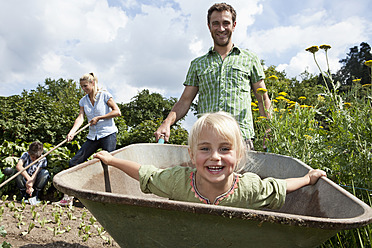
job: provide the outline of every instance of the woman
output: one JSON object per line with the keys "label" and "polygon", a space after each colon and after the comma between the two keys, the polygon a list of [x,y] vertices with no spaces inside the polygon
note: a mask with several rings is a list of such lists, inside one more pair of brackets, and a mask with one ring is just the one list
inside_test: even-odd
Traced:
{"label": "woman", "polygon": [[[80,79],[80,86],[86,94],[79,102],[80,109],[79,114],[75,121],[73,126],[67,136],[67,140],[70,141],[74,138],[75,133],[84,122],[84,113],[87,117],[88,121],[90,124],[89,131],[86,142],[82,146],[73,158],[69,162],[69,167],[72,167],[85,161],[100,148],[101,148],[110,152],[116,149],[116,134],[118,131],[113,118],[121,115],[120,109],[114,101],[112,96],[109,92],[98,89],[98,82],[97,77],[95,77],[93,73],[83,75]],[[62,200],[55,204],[62,206],[72,205],[74,198],[65,194]]]}

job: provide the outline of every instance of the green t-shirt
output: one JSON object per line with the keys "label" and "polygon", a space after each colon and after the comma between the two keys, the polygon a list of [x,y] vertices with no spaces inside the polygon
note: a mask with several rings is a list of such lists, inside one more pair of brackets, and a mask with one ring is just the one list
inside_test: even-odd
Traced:
{"label": "green t-shirt", "polygon": [[188,71],[184,85],[187,86],[195,86],[199,87],[199,93],[197,110],[199,114],[222,111],[227,112],[234,116],[239,124],[244,139],[252,139],[254,136],[254,131],[251,107],[251,85],[265,78],[264,70],[258,57],[253,53],[245,49],[241,49],[237,47],[233,48],[226,58],[222,60],[221,56],[211,48],[208,53],[193,60]]}
{"label": "green t-shirt", "polygon": [[234,174],[234,182],[229,191],[216,198],[213,203],[199,193],[196,187],[195,180],[196,169],[188,167],[183,167],[179,166],[162,169],[157,168],[151,165],[142,165],[139,170],[140,184],[141,190],[145,193],[150,193],[173,200],[228,206],[254,209],[265,208],[278,209],[282,207],[285,201],[286,193],[286,181],[282,179],[267,178],[262,179],[254,173]]}

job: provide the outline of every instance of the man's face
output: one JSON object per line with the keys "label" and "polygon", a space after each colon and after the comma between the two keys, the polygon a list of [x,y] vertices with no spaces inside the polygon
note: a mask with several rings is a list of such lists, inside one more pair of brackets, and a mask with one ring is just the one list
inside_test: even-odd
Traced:
{"label": "man's face", "polygon": [[221,11],[223,12],[215,11],[211,14],[210,18],[210,22],[208,23],[208,27],[211,33],[212,37],[214,41],[214,45],[223,47],[228,45],[232,43],[231,38],[231,37],[237,23],[232,21],[232,16],[231,12],[227,11]]}

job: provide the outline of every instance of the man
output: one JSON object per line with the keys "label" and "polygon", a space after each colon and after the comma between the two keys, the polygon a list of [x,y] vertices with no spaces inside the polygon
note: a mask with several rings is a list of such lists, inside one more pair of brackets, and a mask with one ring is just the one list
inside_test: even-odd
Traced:
{"label": "man", "polygon": [[199,114],[210,112],[224,111],[230,113],[235,117],[239,124],[248,149],[253,149],[253,142],[254,134],[253,121],[251,109],[251,98],[250,91],[253,90],[258,102],[260,114],[266,117],[271,105],[271,102],[266,91],[262,96],[257,93],[258,88],[266,88],[264,81],[265,75],[261,64],[256,55],[249,51],[234,46],[231,38],[236,26],[236,13],[232,6],[225,3],[219,3],[212,6],[208,11],[207,21],[210,32],[214,42],[214,46],[210,49],[208,53],[192,61],[184,84],[185,88],[179,100],[173,107],[168,116],[154,134],[157,140],[163,135],[166,142],[169,140],[170,130],[170,126],[186,115],[194,98],[199,92],[199,97],[197,110]]}

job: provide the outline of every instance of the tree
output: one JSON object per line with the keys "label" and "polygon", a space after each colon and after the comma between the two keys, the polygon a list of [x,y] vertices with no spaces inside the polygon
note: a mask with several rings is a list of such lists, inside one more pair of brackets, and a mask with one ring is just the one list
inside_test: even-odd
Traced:
{"label": "tree", "polygon": [[20,95],[0,98],[1,109],[0,116],[0,143],[5,140],[14,142],[19,139],[26,142],[31,142],[36,140],[53,144],[58,143],[64,140],[66,135],[69,131],[79,111],[79,107],[78,103],[80,99],[84,94],[78,85],[71,80],[65,80],[61,79],[57,80],[46,79],[44,85],[39,84],[37,88],[28,92],[24,90]]}
{"label": "tree", "polygon": [[[160,93],[150,93],[149,90],[145,89],[132,98],[132,102],[125,104],[118,104],[121,111],[122,115],[116,123],[120,123],[118,126],[119,131],[118,138],[118,147],[120,147],[135,143],[151,143],[155,142],[155,138],[153,134],[167,116],[170,111],[177,100],[176,98],[165,99]],[[169,142],[173,144],[186,144],[187,142],[188,133],[181,125],[182,119],[171,127],[171,134]]]}
{"label": "tree", "polygon": [[155,121],[159,118],[165,119],[173,106],[177,100],[176,98],[165,99],[161,94],[157,93],[150,93],[148,89],[145,89],[133,97],[131,102],[126,104],[120,104],[119,106],[121,110],[123,118],[125,119],[127,126],[134,127],[140,124],[145,120],[150,120]]}
{"label": "tree", "polygon": [[339,81],[343,87],[342,91],[349,89],[353,84],[353,79],[361,79],[360,84],[367,84],[371,82],[370,74],[369,69],[364,63],[365,61],[372,60],[371,48],[369,44],[362,42],[360,45],[360,50],[357,45],[351,48],[349,53],[348,53],[346,58],[339,61],[343,65],[340,70],[336,74],[335,81]]}

